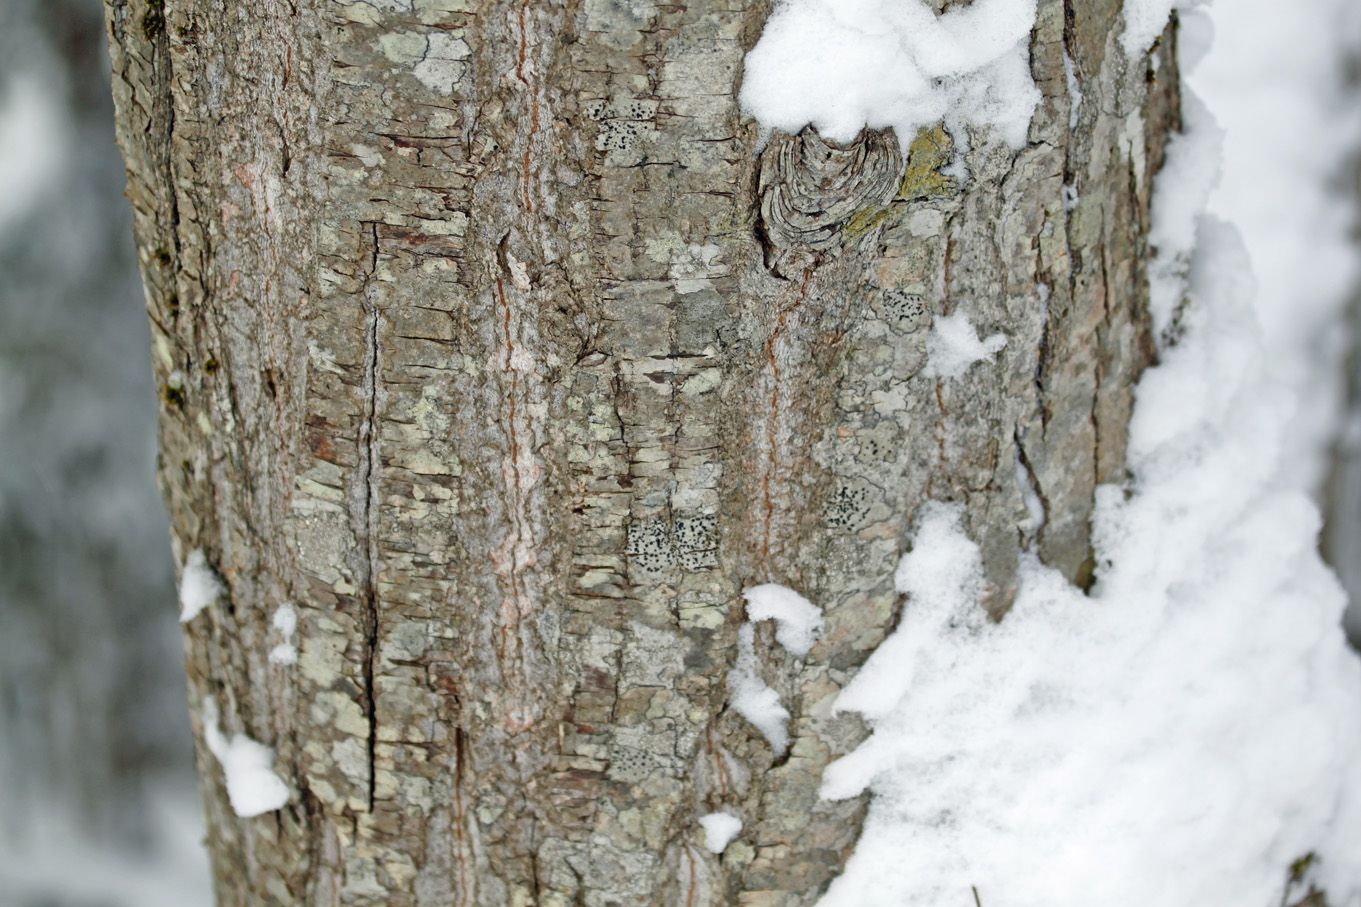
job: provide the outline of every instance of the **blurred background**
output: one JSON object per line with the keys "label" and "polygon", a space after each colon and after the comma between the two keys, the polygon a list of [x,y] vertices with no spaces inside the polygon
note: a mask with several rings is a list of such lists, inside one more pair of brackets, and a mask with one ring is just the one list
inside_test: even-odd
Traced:
{"label": "blurred background", "polygon": [[135,262],[123,167],[115,145],[101,6],[98,0],[0,0],[0,907],[198,907],[210,902],[181,666],[182,654],[166,520],[154,482],[156,398],[149,367],[149,337]]}
{"label": "blurred background", "polygon": [[[198,907],[211,902],[191,756],[167,526],[154,482],[156,399],[150,376],[148,339],[113,124],[99,0],[0,0],[0,907]],[[1184,12],[1183,56],[1198,63],[1187,79],[1226,130],[1224,175],[1210,208],[1239,226],[1253,256],[1270,367],[1301,399],[1294,449],[1282,466],[1282,479],[1315,495],[1328,517],[1324,548],[1357,602],[1361,599],[1361,359],[1352,351],[1361,313],[1356,294],[1361,262],[1354,240],[1361,113],[1355,66],[1361,46],[1361,5],[1354,0],[1217,0],[1208,12]],[[1353,639],[1361,638],[1361,608],[1351,609]]]}

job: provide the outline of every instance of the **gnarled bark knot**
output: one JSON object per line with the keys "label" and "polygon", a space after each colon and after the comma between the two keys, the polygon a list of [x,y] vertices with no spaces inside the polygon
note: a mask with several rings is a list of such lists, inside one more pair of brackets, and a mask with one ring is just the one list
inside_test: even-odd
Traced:
{"label": "gnarled bark knot", "polygon": [[793,135],[776,131],[761,154],[758,181],[760,203],[758,231],[766,251],[766,266],[778,276],[787,278],[801,273],[827,255],[836,254],[847,240],[847,226],[860,212],[882,208],[895,198],[905,163],[894,130],[864,130],[850,143],[842,144],[828,140],[810,126]]}

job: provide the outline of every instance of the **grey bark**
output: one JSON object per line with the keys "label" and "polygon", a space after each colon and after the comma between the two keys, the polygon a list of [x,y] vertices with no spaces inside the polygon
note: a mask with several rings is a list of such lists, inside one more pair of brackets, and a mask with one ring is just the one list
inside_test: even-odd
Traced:
{"label": "grey bark", "polygon": [[[198,748],[219,904],[404,905],[800,905],[813,903],[852,850],[866,803],[819,800],[821,769],[864,739],[865,727],[830,704],[898,617],[891,573],[925,500],[956,500],[984,551],[991,612],[1001,616],[1013,595],[1018,554],[1027,547],[1079,584],[1094,572],[1088,524],[1096,485],[1121,481],[1133,381],[1153,357],[1144,272],[1150,186],[1180,112],[1173,30],[1146,59],[1130,64],[1119,48],[1120,0],[1041,0],[1031,66],[1043,99],[1020,152],[973,134],[963,183],[943,173],[955,150],[941,127],[916,135],[904,160],[893,135],[868,132],[849,146],[776,133],[765,148],[736,101],[744,54],[758,37],[769,3],[438,0],[107,0],[115,88],[162,396],[160,477],[180,558],[202,547],[230,594],[186,627],[191,701],[216,700],[227,726],[271,745],[294,796],[283,810],[250,820],[232,815],[214,758]],[[790,753],[780,757],[726,703],[745,586],[770,580],[794,587],[826,609],[826,632],[804,660],[757,636],[763,674],[792,712]],[[963,307],[980,330],[1009,338],[997,359],[948,382],[922,374],[931,320]],[[271,614],[284,602],[300,609],[298,665],[270,664]],[[721,807],[744,818],[742,834],[720,857],[703,848],[697,817]],[[1073,118],[1063,54],[1069,54],[1083,99]],[[1026,515],[1027,484],[1046,508],[1042,526]]]}

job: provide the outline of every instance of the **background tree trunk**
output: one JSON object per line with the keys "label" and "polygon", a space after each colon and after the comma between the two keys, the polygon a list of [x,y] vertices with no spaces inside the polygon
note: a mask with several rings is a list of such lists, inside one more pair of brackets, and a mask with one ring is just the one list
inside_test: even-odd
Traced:
{"label": "background tree trunk", "polygon": [[[437,0],[107,0],[115,89],[163,399],[161,480],[180,557],[202,547],[231,592],[187,627],[191,702],[216,701],[225,725],[273,746],[293,797],[283,810],[246,820],[231,813],[213,756],[199,753],[219,903],[425,905],[795,905],[812,903],[852,850],[866,803],[818,800],[821,769],[864,738],[858,718],[830,712],[838,690],[891,628],[898,610],[891,575],[922,501],[957,500],[984,552],[994,614],[1011,601],[1018,550],[1029,546],[1079,584],[1093,572],[1088,523],[1096,484],[1121,480],[1133,381],[1153,356],[1144,277],[1150,184],[1178,118],[1178,78],[1171,30],[1148,59],[1129,65],[1119,45],[1120,0],[1041,0],[1031,64],[1043,98],[1021,152],[974,134],[964,184],[942,172],[955,152],[943,129],[923,130],[904,161],[892,134],[867,132],[848,148],[777,133],[765,148],[736,101],[744,54],[758,38],[769,3]],[[792,586],[826,609],[826,630],[805,660],[757,636],[762,672],[792,713],[790,754],[779,756],[726,702],[745,587],[770,580]],[[1007,347],[956,381],[922,375],[931,321],[960,309]],[[720,857],[703,848],[697,817],[722,806],[744,818],[744,830]],[[299,608],[297,665],[271,664],[272,613],[285,602]],[[1043,522],[1027,516],[1026,485],[1043,501]]]}
{"label": "background tree trunk", "polygon": [[[1361,651],[1361,286],[1353,289],[1347,309],[1346,322],[1349,329],[1349,349],[1345,364],[1344,396],[1342,424],[1331,453],[1330,468],[1323,494],[1323,509],[1326,517],[1322,540],[1324,553],[1348,594],[1349,605],[1344,617],[1344,627],[1352,646]],[[1348,179],[1346,183],[1354,205],[1361,206],[1361,151],[1354,149],[1347,167]],[[1353,54],[1349,86],[1354,91],[1361,91],[1361,54]]]}

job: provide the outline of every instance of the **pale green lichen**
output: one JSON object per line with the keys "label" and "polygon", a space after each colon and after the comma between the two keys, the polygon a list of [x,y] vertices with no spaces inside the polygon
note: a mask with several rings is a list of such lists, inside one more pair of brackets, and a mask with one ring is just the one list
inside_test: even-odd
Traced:
{"label": "pale green lichen", "polygon": [[958,188],[954,179],[941,171],[950,163],[954,148],[952,139],[941,123],[933,127],[921,130],[910,145],[907,163],[896,198],[908,201],[927,198],[957,195]]}
{"label": "pale green lichen", "polygon": [[942,123],[933,127],[921,130],[909,146],[906,166],[893,200],[887,205],[871,205],[856,211],[845,223],[842,229],[847,238],[856,239],[870,232],[893,216],[902,214],[905,208],[904,202],[953,196],[959,191],[954,179],[942,171],[951,162],[953,143]]}
{"label": "pale green lichen", "polygon": [[856,211],[848,220],[843,228],[844,233],[851,238],[857,238],[867,233],[884,222],[894,210],[891,206],[871,206]]}

